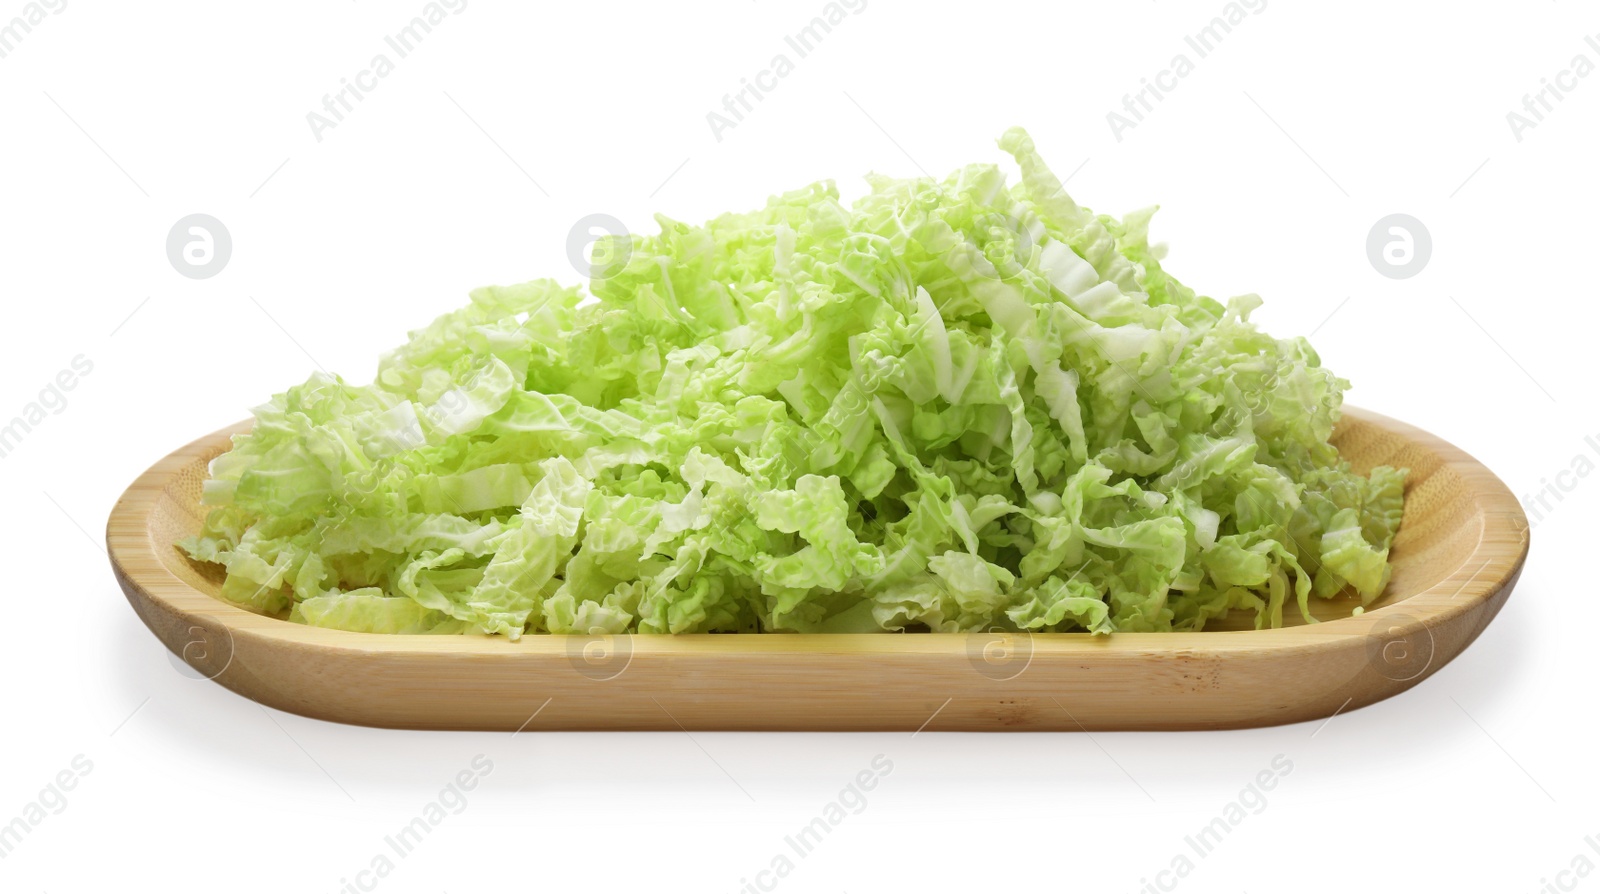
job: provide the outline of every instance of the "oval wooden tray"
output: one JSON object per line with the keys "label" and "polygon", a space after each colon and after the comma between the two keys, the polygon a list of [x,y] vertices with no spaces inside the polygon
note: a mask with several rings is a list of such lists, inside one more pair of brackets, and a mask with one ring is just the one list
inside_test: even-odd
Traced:
{"label": "oval wooden tray", "polygon": [[361,634],[315,628],[252,613],[218,600],[218,569],[191,562],[171,544],[199,528],[204,513],[197,501],[206,466],[247,423],[203,437],[159,461],[130,486],[111,513],[106,536],[113,569],[134,610],[162,642],[197,672],[259,702],[304,715],[346,723],[428,729],[1065,730],[1238,728],[1316,719],[1370,704],[1414,685],[1464,650],[1498,612],[1518,577],[1529,546],[1528,526],[1520,505],[1500,480],[1464,452],[1424,431],[1375,414],[1348,408],[1334,441],[1357,469],[1385,463],[1410,467],[1405,519],[1393,549],[1394,575],[1386,595],[1361,615],[1351,617],[1349,599],[1318,604],[1323,623],[1256,632],[1243,617],[1198,634],[997,634],[525,636],[519,643],[490,637]]}

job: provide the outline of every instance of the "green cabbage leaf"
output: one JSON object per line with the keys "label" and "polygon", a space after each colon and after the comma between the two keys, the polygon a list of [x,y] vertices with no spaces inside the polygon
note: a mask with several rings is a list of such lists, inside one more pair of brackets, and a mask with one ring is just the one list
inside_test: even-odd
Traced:
{"label": "green cabbage leaf", "polygon": [[202,531],[179,544],[193,559],[225,568],[224,599],[306,624],[377,633],[585,633],[1196,630],[1233,610],[1253,613],[1257,627],[1281,626],[1288,610],[1310,620],[1311,600],[1356,593],[1364,605],[1382,594],[1403,509],[1405,471],[1383,467],[1357,475],[1329,443],[1348,384],[1325,369],[1304,338],[1274,339],[1250,323],[1256,295],[1216,302],[1172,278],[1147,236],[1153,207],[1115,220],[1076,204],[1019,128],[999,140],[1022,171],[1015,185],[996,164],[970,165],[941,180],[869,176],[870,193],[847,208],[830,181],[772,197],[763,208],[694,226],[658,216],[659,234],[603,237],[593,251],[611,260],[585,290],[546,280],[483,288],[384,357],[370,386],[319,373],[254,410],[255,426],[212,464],[202,499],[212,509]]}

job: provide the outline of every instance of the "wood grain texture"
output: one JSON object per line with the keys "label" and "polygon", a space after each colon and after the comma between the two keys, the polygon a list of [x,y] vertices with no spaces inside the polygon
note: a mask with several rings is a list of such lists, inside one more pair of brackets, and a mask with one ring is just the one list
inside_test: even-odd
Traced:
{"label": "wood grain texture", "polygon": [[[628,729],[633,730],[1149,730],[1238,728],[1310,720],[1357,708],[1406,690],[1460,653],[1494,617],[1512,590],[1529,548],[1528,524],[1518,501],[1492,473],[1456,447],[1407,424],[1349,408],[1334,438],[1342,454],[1361,472],[1379,463],[1410,467],[1405,518],[1393,549],[1394,574],[1388,592],[1364,614],[1352,617],[1350,599],[1319,603],[1320,623],[1258,632],[1241,616],[1201,633],[1089,634],[645,635],[612,637],[526,636],[519,642],[476,636],[389,636],[320,629],[255,614],[217,599],[220,569],[191,562],[171,544],[202,524],[198,496],[208,463],[246,423],[202,438],[162,459],[132,484],[113,509],[106,535],[114,573],[135,610],[158,638],[199,672],[241,694],[277,708],[332,721],[399,728],[514,730]],[[1291,606],[1285,623],[1300,621]]]}

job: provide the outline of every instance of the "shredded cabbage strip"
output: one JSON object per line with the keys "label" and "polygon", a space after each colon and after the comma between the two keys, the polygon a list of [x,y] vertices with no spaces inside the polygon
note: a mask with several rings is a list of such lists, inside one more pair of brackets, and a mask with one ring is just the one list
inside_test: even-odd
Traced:
{"label": "shredded cabbage strip", "polygon": [[1115,220],[1077,205],[1019,128],[999,140],[1022,170],[1016,186],[994,164],[969,165],[941,181],[868,176],[872,192],[847,209],[830,181],[773,197],[763,209],[692,226],[658,215],[659,235],[603,237],[593,251],[614,260],[585,291],[546,280],[474,290],[469,305],[439,318],[382,358],[374,383],[362,387],[319,373],[254,410],[255,426],[212,464],[202,499],[212,509],[201,533],[178,544],[194,559],[226,567],[225,600],[308,624],[373,633],[582,633],[1196,630],[1232,609],[1254,610],[1257,628],[1282,625],[1287,602],[1309,619],[1309,600],[1355,590],[1366,605],[1388,584],[1388,552],[1401,521],[1406,470],[1381,467],[1357,476],[1328,442],[1348,383],[1325,370],[1306,339],[1273,339],[1248,322],[1258,296],[1215,302],[1174,280],[1146,236],[1154,207]]}

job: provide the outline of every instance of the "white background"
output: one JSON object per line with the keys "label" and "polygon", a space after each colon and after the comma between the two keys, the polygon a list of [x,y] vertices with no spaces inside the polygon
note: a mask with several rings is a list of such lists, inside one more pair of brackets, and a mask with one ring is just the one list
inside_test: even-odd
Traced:
{"label": "white background", "polygon": [[[380,891],[659,890],[736,893],[878,753],[895,767],[868,800],[777,888],[792,892],[960,890],[1138,891],[1277,754],[1294,765],[1271,796],[1177,887],[1183,891],[1540,890],[1547,882],[1600,891],[1600,877],[1559,876],[1600,832],[1592,732],[1594,525],[1600,482],[1563,473],[1600,433],[1594,389],[1596,142],[1600,76],[1588,76],[1518,141],[1505,116],[1589,47],[1600,13],[1573,3],[1269,3],[1202,60],[1184,44],[1224,3],[969,4],[868,0],[719,142],[705,116],[762,69],[823,6],[822,0],[531,4],[470,0],[318,142],[305,116],[368,63],[423,2],[118,3],[70,0],[0,61],[0,421],[17,413],[78,354],[94,369],[0,466],[4,570],[0,824],[11,820],[80,753],[94,769],[0,865],[3,891],[99,891],[147,877],[172,890],[337,892],[477,753],[495,765],[471,799],[377,886]],[[1313,335],[1325,363],[1355,383],[1349,401],[1428,428],[1481,458],[1521,495],[1559,486],[1563,501],[1537,522],[1527,571],[1503,614],[1463,656],[1409,693],[1318,725],[1190,734],[809,734],[483,734],[398,732],[328,724],[270,710],[180,673],[122,599],[99,544],[105,517],[123,486],[169,449],[230,422],[319,365],[366,382],[380,353],[482,284],[551,276],[574,282],[565,240],[578,218],[601,211],[647,231],[656,212],[695,222],[825,177],[856,198],[870,169],[903,176],[1003,158],[993,140],[1009,125],[1025,124],[1079,201],[1112,214],[1160,201],[1155,236],[1172,244],[1169,269],[1205,294],[1261,293],[1269,332]],[[230,265],[211,280],[180,278],[164,254],[168,228],[194,211],[221,218],[234,238]],[[1411,280],[1380,277],[1365,254],[1368,228],[1390,212],[1413,214],[1432,232],[1432,261]],[[1105,116],[1184,51],[1196,67],[1139,126],[1115,138]],[[0,23],[25,4],[0,0]]]}

